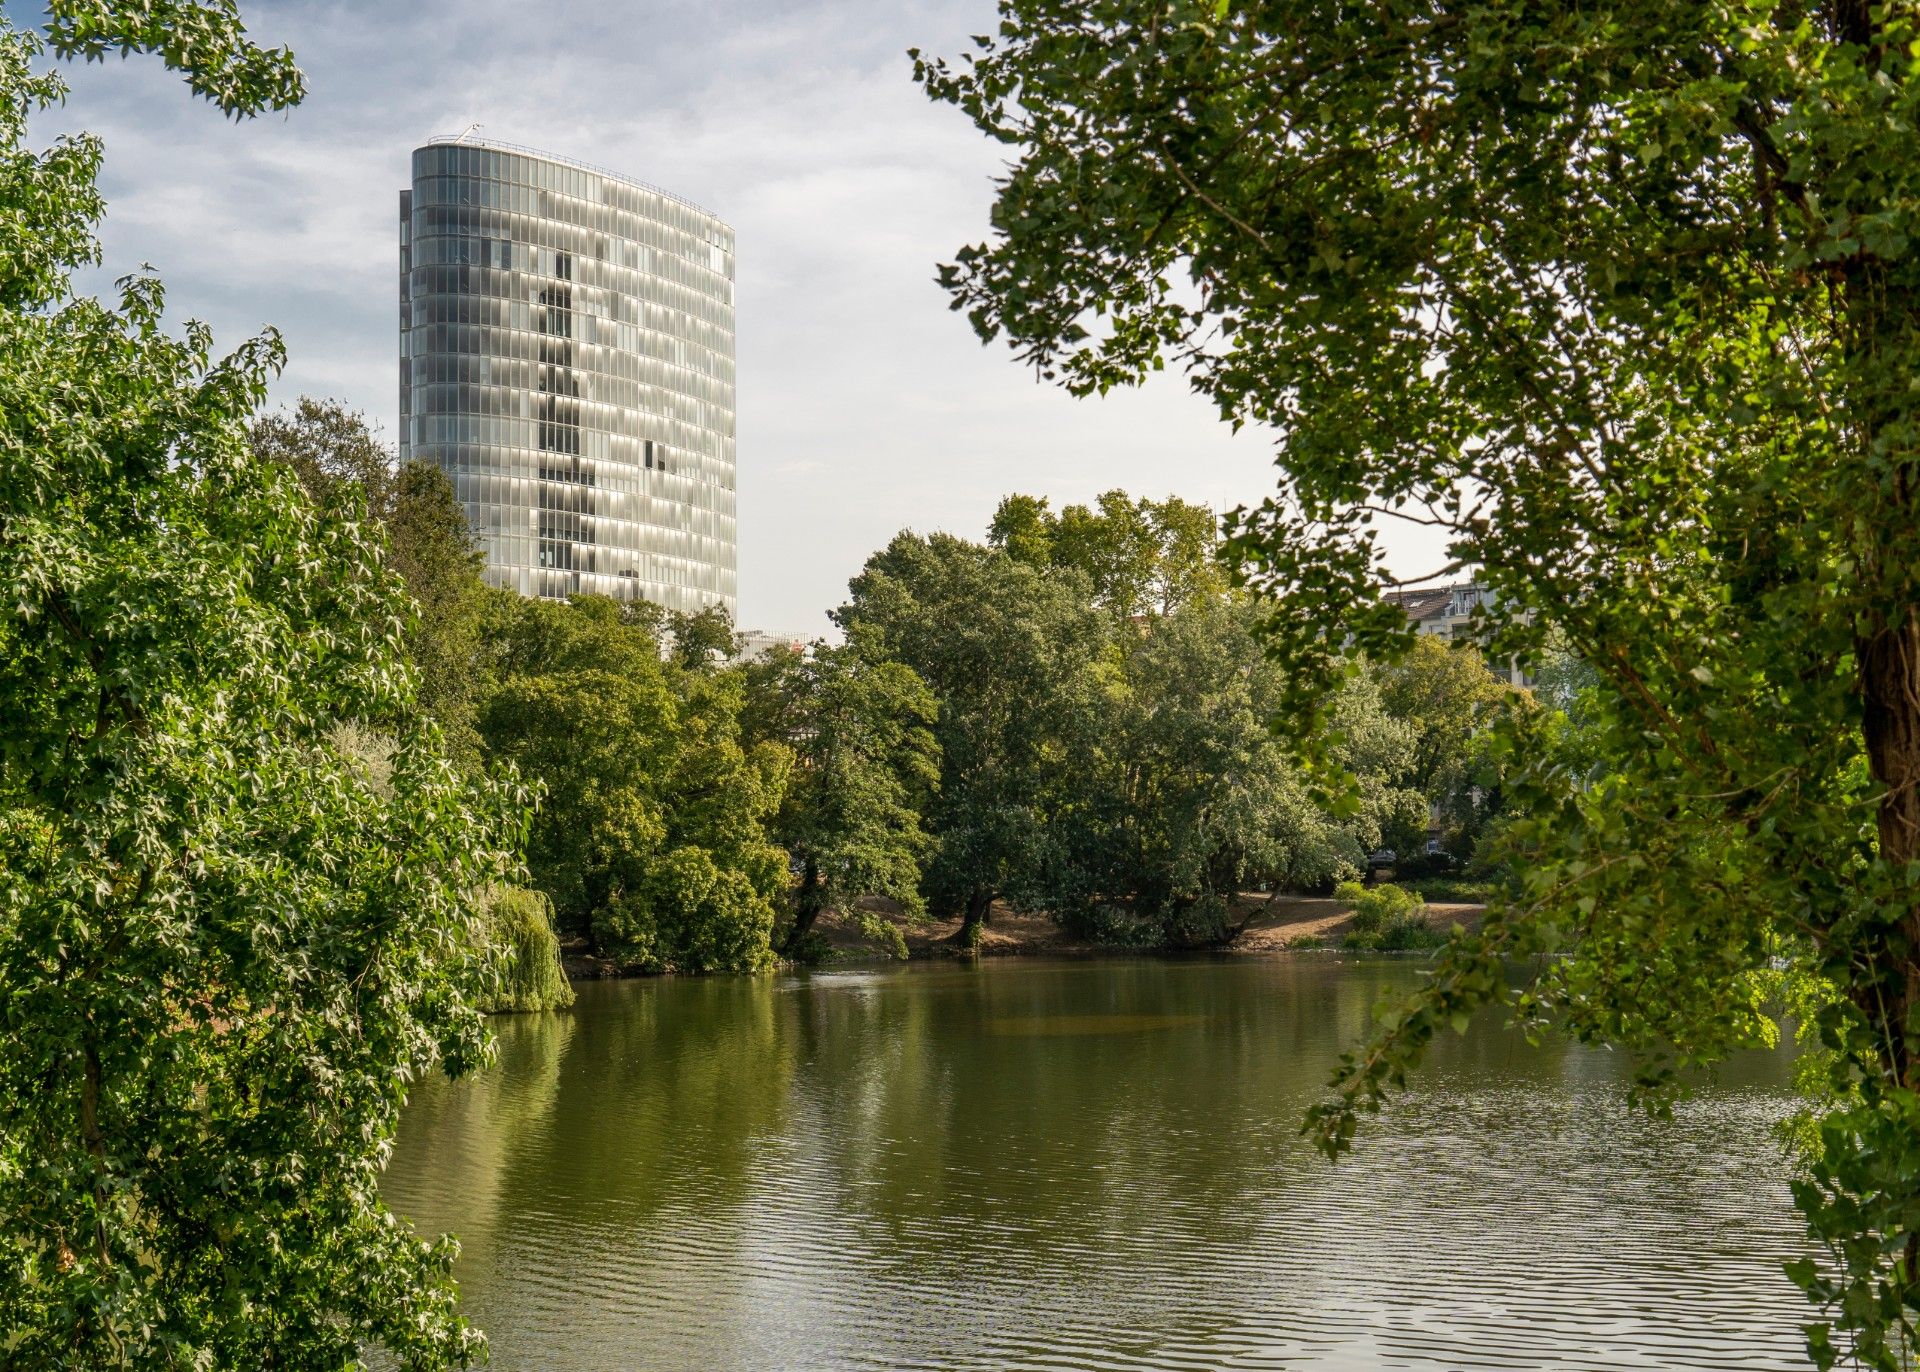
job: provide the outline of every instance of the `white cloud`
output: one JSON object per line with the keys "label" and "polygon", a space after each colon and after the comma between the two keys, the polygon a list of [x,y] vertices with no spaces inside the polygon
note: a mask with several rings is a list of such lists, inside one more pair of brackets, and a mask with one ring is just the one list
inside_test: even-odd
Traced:
{"label": "white cloud", "polygon": [[742,622],[817,632],[865,557],[903,526],[979,534],[1001,495],[1019,489],[1070,502],[1119,485],[1152,496],[1174,492],[1221,507],[1261,498],[1272,486],[1265,439],[1229,433],[1176,379],[1096,403],[1037,386],[1002,349],[982,349],[932,281],[935,264],[984,232],[992,176],[1004,154],[949,108],[932,106],[911,82],[907,46],[952,53],[993,16],[990,0],[864,0],[726,4],[473,0],[460,4],[290,3],[245,7],[258,35],[293,48],[309,78],[310,98],[296,111],[235,126],[147,61],[73,71],[74,98],[40,128],[93,128],[107,139],[108,273],[151,261],[168,281],[175,310],[206,319],[232,342],[270,322],[286,333],[291,361],[276,395],[336,394],[392,428],[397,403],[395,215],[411,147],[477,120],[485,134],[615,167],[713,208],[737,228]]}

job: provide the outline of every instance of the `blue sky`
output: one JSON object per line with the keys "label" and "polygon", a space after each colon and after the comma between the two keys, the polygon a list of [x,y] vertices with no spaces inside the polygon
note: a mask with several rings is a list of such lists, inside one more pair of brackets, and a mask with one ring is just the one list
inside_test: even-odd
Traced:
{"label": "blue sky", "polygon": [[[991,179],[1003,154],[950,108],[931,105],[911,80],[908,46],[952,54],[994,22],[991,0],[644,0],[427,0],[260,0],[242,7],[257,38],[294,49],[311,91],[296,111],[234,125],[148,60],[69,70],[71,101],[38,122],[37,134],[87,127],[106,139],[104,251],[111,276],[150,262],[168,284],[173,312],[206,320],[230,344],[270,323],[285,334],[291,358],[275,397],[338,396],[392,432],[397,413],[395,208],[412,146],[477,121],[483,135],[601,163],[709,206],[737,228],[741,624],[817,634],[866,556],[903,527],[979,536],[1002,494],[1024,490],[1069,503],[1117,486],[1148,496],[1176,493],[1221,508],[1258,499],[1272,487],[1268,437],[1230,434],[1176,377],[1106,400],[1076,400],[1036,382],[1001,347],[983,348],[932,281],[935,265],[985,231]],[[1439,561],[1412,543],[1394,561],[1401,574],[1423,573]]]}

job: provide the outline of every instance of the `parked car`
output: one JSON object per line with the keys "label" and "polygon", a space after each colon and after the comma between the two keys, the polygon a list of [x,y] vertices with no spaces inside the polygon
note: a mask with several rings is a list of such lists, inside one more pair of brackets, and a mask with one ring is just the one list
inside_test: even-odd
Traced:
{"label": "parked car", "polygon": [[1394,849],[1387,848],[1379,848],[1368,855],[1368,864],[1370,868],[1386,868],[1394,866],[1397,860],[1397,855]]}

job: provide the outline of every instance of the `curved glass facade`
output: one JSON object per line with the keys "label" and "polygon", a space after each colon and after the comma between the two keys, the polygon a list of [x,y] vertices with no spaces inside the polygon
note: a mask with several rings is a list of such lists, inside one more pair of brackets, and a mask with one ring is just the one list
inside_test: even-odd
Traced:
{"label": "curved glass facade", "polygon": [[412,185],[400,198],[400,457],[432,460],[449,474],[486,558],[488,582],[529,595],[555,598],[590,592],[692,612],[718,602],[736,612],[734,234],[724,221],[661,190],[564,159],[484,141],[434,140],[412,154]]}

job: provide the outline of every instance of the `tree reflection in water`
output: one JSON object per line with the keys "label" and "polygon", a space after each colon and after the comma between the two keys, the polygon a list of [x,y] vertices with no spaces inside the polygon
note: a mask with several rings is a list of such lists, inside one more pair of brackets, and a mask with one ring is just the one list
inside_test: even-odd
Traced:
{"label": "tree reflection in water", "polygon": [[1296,1137],[1300,1115],[1381,997],[1418,974],[1413,961],[1309,958],[981,963],[780,977],[670,980],[586,986],[573,1013],[503,1021],[500,1066],[473,1081],[422,1084],[386,1181],[391,1201],[423,1229],[457,1231],[469,1313],[494,1339],[496,1368],[697,1367],[1162,1367],[1179,1360],[1211,1366],[1447,1367],[1563,1361],[1625,1368],[1685,1355],[1689,1365],[1791,1363],[1801,1308],[1777,1266],[1799,1243],[1769,1125],[1792,1104],[1780,1055],[1737,1062],[1670,1124],[1641,1120],[1624,1107],[1625,1063],[1556,1043],[1535,1050],[1491,1023],[1441,1043],[1419,1087],[1346,1164],[1323,1164]]}

